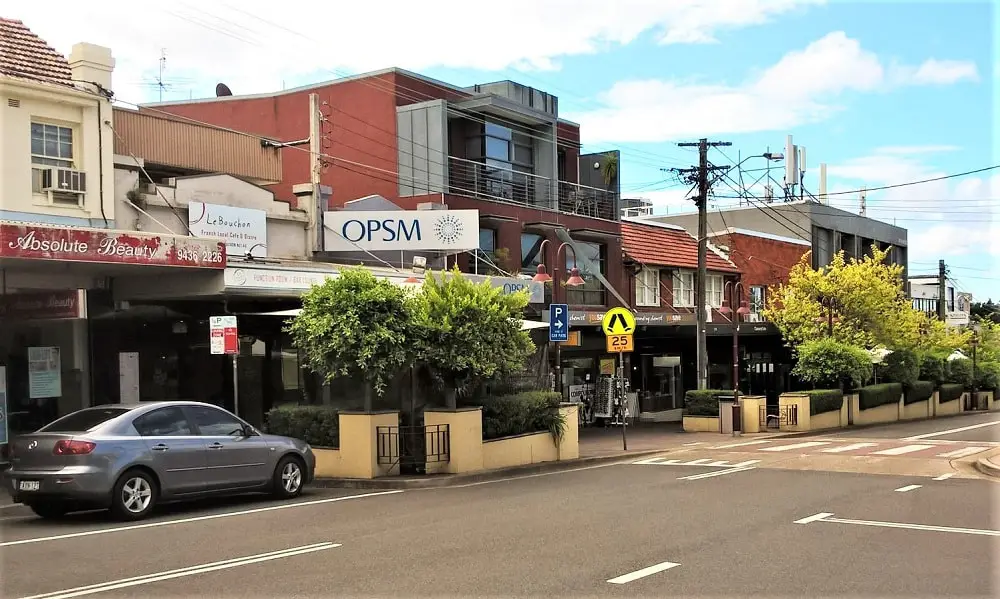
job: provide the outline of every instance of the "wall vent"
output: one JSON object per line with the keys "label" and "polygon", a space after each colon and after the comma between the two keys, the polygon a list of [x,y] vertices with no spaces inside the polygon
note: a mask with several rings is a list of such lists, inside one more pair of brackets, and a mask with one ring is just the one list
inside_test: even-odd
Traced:
{"label": "wall vent", "polygon": [[12,98],[8,98],[7,103],[8,107],[15,108],[19,108],[20,106],[20,100],[18,99]]}

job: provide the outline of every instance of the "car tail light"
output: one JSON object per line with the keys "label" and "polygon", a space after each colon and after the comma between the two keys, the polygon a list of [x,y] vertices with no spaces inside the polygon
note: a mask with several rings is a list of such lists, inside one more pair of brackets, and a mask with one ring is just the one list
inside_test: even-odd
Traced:
{"label": "car tail light", "polygon": [[60,440],[55,445],[53,451],[54,455],[83,455],[90,454],[96,447],[96,443],[88,441],[74,440]]}

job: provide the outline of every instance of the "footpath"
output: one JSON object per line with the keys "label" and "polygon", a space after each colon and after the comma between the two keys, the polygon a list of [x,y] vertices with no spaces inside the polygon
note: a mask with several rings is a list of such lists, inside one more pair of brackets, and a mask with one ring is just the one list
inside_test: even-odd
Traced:
{"label": "footpath", "polygon": [[1000,480],[1000,451],[990,452],[994,455],[989,455],[979,458],[976,463],[976,469],[981,473]]}

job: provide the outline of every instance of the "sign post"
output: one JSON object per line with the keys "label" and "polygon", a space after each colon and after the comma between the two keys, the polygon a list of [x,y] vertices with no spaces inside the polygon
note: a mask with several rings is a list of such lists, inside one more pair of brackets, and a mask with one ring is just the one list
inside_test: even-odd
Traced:
{"label": "sign post", "polygon": [[549,342],[564,342],[568,341],[569,325],[569,312],[567,304],[551,304],[549,312]]}
{"label": "sign post", "polygon": [[6,377],[6,366],[0,366],[0,436],[0,445],[8,443],[9,434],[8,419]]}
{"label": "sign post", "polygon": [[618,353],[619,359],[618,378],[622,424],[622,432],[623,450],[627,451],[627,438],[626,434],[627,422],[626,414],[627,404],[625,381],[624,353],[634,351],[634,333],[636,326],[636,320],[634,314],[628,309],[617,307],[608,311],[604,316],[602,323],[602,328],[605,334],[608,353]]}
{"label": "sign post", "polygon": [[233,394],[233,413],[238,416],[239,399],[238,376],[238,365],[239,343],[237,318],[234,314],[225,316],[210,316],[210,346],[212,355],[232,355]]}

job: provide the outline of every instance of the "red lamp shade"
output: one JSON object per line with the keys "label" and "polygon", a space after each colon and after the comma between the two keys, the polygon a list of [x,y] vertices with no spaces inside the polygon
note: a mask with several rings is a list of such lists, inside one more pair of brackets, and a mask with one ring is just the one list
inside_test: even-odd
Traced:
{"label": "red lamp shade", "polygon": [[416,278],[415,276],[411,275],[411,276],[406,279],[405,279],[404,283],[409,284],[415,284],[420,283],[420,279]]}
{"label": "red lamp shade", "polygon": [[743,316],[749,315],[751,312],[745,300],[738,309],[737,312],[738,315]]}
{"label": "red lamp shade", "polygon": [[566,286],[574,287],[581,286],[585,284],[584,279],[580,275],[579,269],[575,266],[571,271],[569,277],[566,282]]}
{"label": "red lamp shade", "polygon": [[547,274],[544,264],[539,264],[536,269],[536,273],[531,281],[543,283],[550,282],[553,278]]}
{"label": "red lamp shade", "polygon": [[721,314],[726,315],[730,315],[731,311],[730,307],[724,303],[718,310]]}

